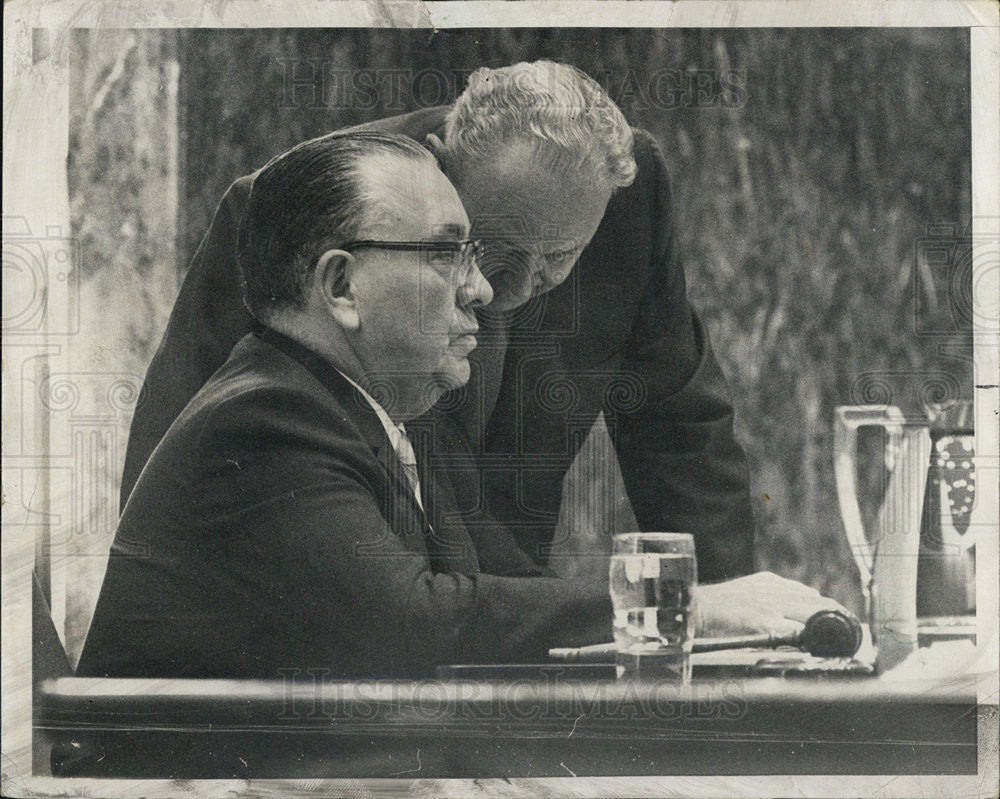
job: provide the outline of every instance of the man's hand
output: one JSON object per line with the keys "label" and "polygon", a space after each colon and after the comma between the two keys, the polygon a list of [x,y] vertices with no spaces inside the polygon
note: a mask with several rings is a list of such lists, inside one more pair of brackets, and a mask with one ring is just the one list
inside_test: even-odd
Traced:
{"label": "man's hand", "polygon": [[696,593],[697,637],[720,637],[768,633],[778,636],[795,635],[801,632],[807,619],[820,610],[832,609],[847,612],[839,603],[823,596],[817,591],[796,581],[787,579],[769,572],[761,572],[716,584],[699,586]]}

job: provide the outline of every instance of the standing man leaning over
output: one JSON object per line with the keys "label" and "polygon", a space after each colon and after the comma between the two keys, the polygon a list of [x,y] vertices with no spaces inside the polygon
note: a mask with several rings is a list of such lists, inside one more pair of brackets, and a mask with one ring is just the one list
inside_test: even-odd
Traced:
{"label": "standing man leaning over", "polygon": [[[247,305],[259,325],[237,343],[228,359],[186,406],[149,459],[120,519],[94,618],[77,671],[79,676],[279,678],[285,671],[318,669],[328,677],[380,677],[426,675],[438,664],[465,662],[538,662],[552,646],[576,646],[607,641],[613,621],[605,580],[587,584],[561,579],[533,563],[482,507],[476,529],[466,529],[452,504],[457,490],[442,469],[427,486],[416,472],[406,424],[468,380],[478,327],[473,311],[493,298],[476,262],[478,244],[468,240],[469,221],[457,195],[429,152],[408,138],[365,131],[307,142],[272,161],[256,177],[240,226],[238,251]],[[806,587],[765,573],[701,588],[697,600],[700,633],[742,629],[794,632],[816,609],[839,606]],[[462,431],[444,416],[437,428],[454,461],[465,453]],[[424,512],[425,499],[434,496],[448,524],[437,529]]]}
{"label": "standing man leaning over", "polygon": [[[445,397],[438,409],[465,428],[473,444],[486,501],[536,561],[544,564],[557,521],[563,479],[585,435],[601,411],[605,415],[640,529],[689,531],[695,535],[700,579],[707,582],[752,571],[753,524],[744,454],[734,439],[732,407],[706,332],[687,301],[684,273],[676,251],[673,202],[664,158],[652,136],[632,128],[599,85],[574,67],[542,61],[476,71],[454,106],[429,109],[373,123],[370,128],[405,135],[433,149],[472,218],[472,235],[487,244],[482,266],[496,297],[488,312],[477,311],[482,330],[468,387]],[[122,490],[123,504],[149,455],[173,420],[249,329],[250,319],[241,305],[234,252],[236,233],[255,176],[237,179],[223,199],[187,275],[159,349],[150,366],[130,434]],[[420,449],[425,474],[448,449],[438,441]],[[473,497],[467,509],[474,514],[481,498]],[[440,517],[431,497],[431,519]]]}

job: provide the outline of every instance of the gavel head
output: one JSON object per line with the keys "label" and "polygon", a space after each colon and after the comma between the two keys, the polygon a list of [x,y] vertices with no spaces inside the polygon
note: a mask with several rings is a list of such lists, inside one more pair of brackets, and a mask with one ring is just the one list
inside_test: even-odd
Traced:
{"label": "gavel head", "polygon": [[826,657],[852,657],[860,648],[862,641],[862,628],[857,618],[839,611],[826,610],[815,613],[807,620],[801,635],[801,648],[813,656]]}

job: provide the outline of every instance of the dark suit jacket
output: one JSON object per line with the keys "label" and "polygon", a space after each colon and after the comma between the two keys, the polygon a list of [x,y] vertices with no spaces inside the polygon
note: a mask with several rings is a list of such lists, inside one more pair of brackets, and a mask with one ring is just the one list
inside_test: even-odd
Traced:
{"label": "dark suit jacket", "polygon": [[[497,525],[480,525],[471,533],[463,526],[450,482],[424,487],[425,498],[435,492],[444,526],[432,530],[415,500],[379,419],[356,389],[323,360],[295,342],[269,331],[262,338],[248,334],[182,413],[153,454],[133,492],[120,521],[99,600],[77,673],[86,676],[199,676],[281,678],[284,669],[321,669],[331,677],[409,676],[426,673],[442,662],[537,662],[551,646],[594,644],[611,638],[611,608],[605,585],[586,587],[544,574]],[[442,428],[439,438],[450,440],[453,473],[464,474],[461,437]]]}
{"label": "dark suit jacket", "polygon": [[[613,196],[599,229],[567,281],[522,308],[495,319],[480,313],[482,329],[469,386],[442,399],[439,408],[464,427],[483,475],[472,507],[487,503],[533,558],[544,563],[558,517],[563,477],[597,415],[603,411],[614,442],[631,504],[642,530],[685,531],[694,533],[701,581],[727,578],[752,571],[754,529],[744,454],[734,439],[729,395],[705,331],[687,301],[684,272],[678,260],[673,229],[674,210],[665,162],[652,136],[638,129],[635,133],[636,181]],[[249,318],[240,301],[234,246],[236,230],[252,183],[253,175],[238,179],[226,193],[186,277],[159,350],[152,361],[130,433],[122,490],[123,504],[147,458],[174,418],[249,328]],[[446,108],[433,108],[375,123],[369,127],[407,134],[419,141],[441,128]],[[434,422],[430,421],[423,467],[433,470],[447,450],[434,443]]]}

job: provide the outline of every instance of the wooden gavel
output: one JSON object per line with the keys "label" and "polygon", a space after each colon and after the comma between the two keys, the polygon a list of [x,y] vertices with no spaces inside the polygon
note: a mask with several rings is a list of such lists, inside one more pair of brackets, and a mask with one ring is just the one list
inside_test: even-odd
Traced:
{"label": "wooden gavel", "polygon": [[[783,646],[794,646],[816,657],[852,657],[860,648],[862,641],[862,628],[857,618],[850,614],[833,610],[822,610],[808,618],[800,634],[781,636],[770,634],[716,638],[702,638],[693,640],[692,649],[694,653],[746,648],[775,648]],[[563,662],[574,663],[601,663],[613,660],[615,652],[615,644],[601,644],[577,648],[556,648],[548,650],[550,658]]]}

